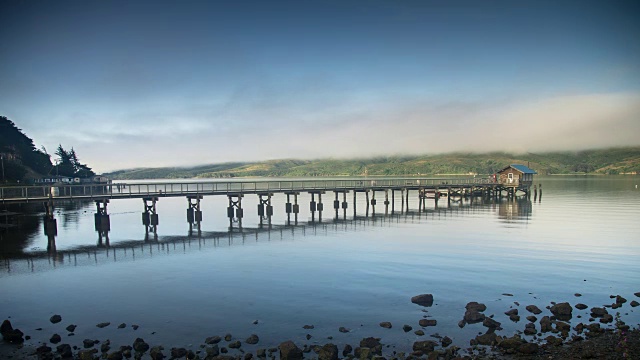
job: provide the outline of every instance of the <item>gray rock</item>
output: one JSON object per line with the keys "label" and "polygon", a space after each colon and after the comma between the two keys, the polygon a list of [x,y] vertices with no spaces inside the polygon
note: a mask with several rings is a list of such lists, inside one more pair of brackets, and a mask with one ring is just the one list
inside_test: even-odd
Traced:
{"label": "gray rock", "polygon": [[349,331],[350,330],[344,327],[340,327],[339,330],[339,332],[344,333],[348,333]]}
{"label": "gray rock", "polygon": [[424,354],[427,354],[434,351],[435,347],[438,345],[436,342],[428,340],[424,340],[426,341],[415,341],[412,347],[413,351],[420,352]]}
{"label": "gray rock", "polygon": [[487,317],[483,320],[483,326],[488,327],[486,328],[496,329],[501,327],[501,323],[491,318]]}
{"label": "gray rock", "polygon": [[541,332],[545,332],[552,331],[552,324],[550,319],[549,316],[545,316],[541,318],[540,322],[541,328]]}
{"label": "gray rock", "polygon": [[537,321],[537,317],[532,315],[528,316],[527,315],[526,319],[531,322],[534,323]]}
{"label": "gray rock", "polygon": [[246,339],[246,343],[252,345],[254,345],[258,343],[259,342],[259,338],[256,334],[252,334]]}
{"label": "gray rock", "polygon": [[533,305],[528,305],[527,307],[526,305],[526,310],[534,314],[535,315],[540,315],[538,314],[542,313],[542,309],[541,311],[537,306]]}
{"label": "gray rock", "polygon": [[66,330],[71,333],[74,332],[77,326],[72,324],[66,327]]}
{"label": "gray rock", "polygon": [[330,343],[321,347],[318,352],[318,359],[321,360],[338,360],[339,357],[338,352],[338,347],[335,345]]}
{"label": "gray rock", "polygon": [[303,329],[314,329],[314,325],[305,325],[304,324]]}
{"label": "gray rock", "polygon": [[161,360],[165,358],[165,357],[162,351],[164,349],[160,348],[162,347],[156,346],[152,348],[151,347],[149,354],[151,359],[154,360]]}
{"label": "gray rock", "polygon": [[579,310],[583,310],[588,308],[587,304],[579,303],[575,305],[575,308]]}
{"label": "gray rock", "polygon": [[102,328],[106,327],[110,325],[110,322],[102,322],[104,323],[100,323],[96,325],[96,327],[101,328]]}
{"label": "gray rock", "polygon": [[525,325],[524,335],[535,335],[537,332],[534,323],[529,323]]}
{"label": "gray rock", "polygon": [[61,342],[61,336],[58,334],[53,334],[50,339],[49,341],[53,344],[57,344]]}
{"label": "gray rock", "polygon": [[563,320],[567,320],[571,318],[572,314],[572,309],[571,305],[567,302],[562,302],[564,303],[560,303],[553,305],[550,309],[550,311],[559,319]]}
{"label": "gray rock", "polygon": [[603,316],[608,314],[607,310],[604,308],[593,307],[591,310],[591,316],[596,317],[603,317]]}
{"label": "gray rock", "polygon": [[485,315],[480,312],[476,310],[471,309],[466,311],[463,320],[467,323],[472,324],[482,322],[486,317]]}
{"label": "gray rock", "polygon": [[229,348],[233,349],[237,349],[241,347],[241,342],[237,340],[236,341],[230,342],[228,346]]}
{"label": "gray rock", "polygon": [[392,324],[389,322],[381,322],[379,325],[384,328],[390,329],[392,328]]}
{"label": "gray rock", "polygon": [[224,337],[224,340],[228,342],[232,340],[232,335],[228,333],[228,335],[227,333]]}
{"label": "gray rock", "polygon": [[60,344],[62,345],[58,345],[56,348],[57,353],[61,355],[59,356],[64,359],[65,358],[71,358],[73,355],[71,346],[68,344]]}
{"label": "gray rock", "polygon": [[437,324],[437,320],[429,319],[423,319],[419,320],[419,325],[422,327],[436,326]]}
{"label": "gray rock", "polygon": [[469,311],[471,310],[479,312],[482,312],[486,310],[486,305],[476,302],[469,302],[465,307],[465,309]]}
{"label": "gray rock", "polygon": [[149,350],[149,346],[144,340],[140,338],[136,338],[134,341],[133,346],[132,345],[134,351],[141,353],[143,353]]}
{"label": "gray rock", "polygon": [[126,324],[124,323],[122,323],[116,328],[121,329],[126,328]]}
{"label": "gray rock", "polygon": [[404,332],[408,332],[412,330],[412,327],[409,325],[405,324],[404,326],[403,324],[403,330]]}
{"label": "gray rock", "polygon": [[280,351],[280,360],[300,360],[303,358],[303,354],[302,350],[295,345],[292,341],[288,341],[281,343],[278,347]]}
{"label": "gray rock", "polygon": [[61,316],[56,314],[57,315],[53,315],[50,319],[50,322],[54,324],[58,323],[62,321],[62,317]]}
{"label": "gray rock", "polygon": [[423,330],[419,329],[419,330],[414,331],[414,334],[420,336],[424,336],[425,334]]}
{"label": "gray rock", "polygon": [[443,348],[445,348],[452,344],[452,339],[447,336],[446,336],[441,339],[441,344]]}
{"label": "gray rock", "polygon": [[214,336],[206,338],[205,343],[210,345],[219,343],[222,340],[220,336]]}
{"label": "gray rock", "polygon": [[497,340],[497,336],[495,333],[491,332],[490,333],[486,333],[481,335],[476,336],[475,339],[479,345],[484,345],[488,346],[493,345],[495,344]]}
{"label": "gray rock", "polygon": [[636,307],[640,305],[640,302],[639,304],[636,300],[632,300],[630,303],[631,308],[632,307]]}
{"label": "gray rock", "polygon": [[84,348],[92,348],[95,344],[94,340],[90,339],[85,339],[84,338],[83,343]]}
{"label": "gray rock", "polygon": [[411,302],[419,305],[427,307],[431,307],[433,304],[433,295],[431,294],[420,294],[422,295],[418,295],[411,298]]}
{"label": "gray rock", "polygon": [[352,346],[348,344],[346,344],[343,349],[342,353],[343,355],[343,357],[347,357],[353,350]]}

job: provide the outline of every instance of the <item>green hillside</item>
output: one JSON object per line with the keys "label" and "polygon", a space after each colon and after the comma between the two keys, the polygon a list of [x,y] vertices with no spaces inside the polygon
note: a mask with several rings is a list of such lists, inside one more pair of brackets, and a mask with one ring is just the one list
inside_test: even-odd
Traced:
{"label": "green hillside", "polygon": [[206,178],[249,177],[254,176],[277,177],[340,176],[390,176],[413,175],[462,174],[492,174],[507,165],[515,163],[528,164],[540,174],[623,174],[640,173],[640,147],[579,151],[581,152],[560,152],[513,154],[498,152],[480,154],[466,153],[454,153],[434,155],[381,157],[362,159],[274,160],[259,162],[229,163],[183,168],[154,168],[123,170],[105,174],[115,179],[191,178],[197,177]]}

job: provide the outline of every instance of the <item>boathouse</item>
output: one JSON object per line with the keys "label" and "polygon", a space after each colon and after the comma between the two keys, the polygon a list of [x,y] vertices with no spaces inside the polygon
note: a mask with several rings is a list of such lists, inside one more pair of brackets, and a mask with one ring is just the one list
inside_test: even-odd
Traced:
{"label": "boathouse", "polygon": [[537,172],[524,165],[516,164],[512,164],[497,172],[498,176],[497,182],[505,187],[511,187],[519,189],[526,189],[530,188],[533,184],[533,175],[537,174]]}

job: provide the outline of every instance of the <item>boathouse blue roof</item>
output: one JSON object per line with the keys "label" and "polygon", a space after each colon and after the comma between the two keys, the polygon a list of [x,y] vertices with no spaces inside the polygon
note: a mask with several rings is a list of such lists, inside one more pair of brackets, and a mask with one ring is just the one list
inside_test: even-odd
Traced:
{"label": "boathouse blue roof", "polygon": [[531,169],[526,166],[518,164],[512,164],[509,166],[525,174],[537,174],[537,172]]}

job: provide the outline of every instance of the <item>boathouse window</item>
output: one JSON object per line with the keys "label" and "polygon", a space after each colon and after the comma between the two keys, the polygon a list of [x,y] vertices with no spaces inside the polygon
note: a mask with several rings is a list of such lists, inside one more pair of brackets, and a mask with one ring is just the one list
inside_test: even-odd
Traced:
{"label": "boathouse window", "polygon": [[508,173],[508,177],[509,183],[513,182],[513,173]]}

